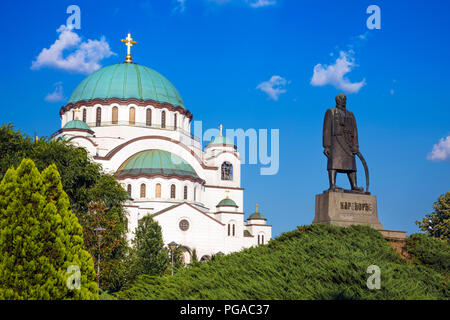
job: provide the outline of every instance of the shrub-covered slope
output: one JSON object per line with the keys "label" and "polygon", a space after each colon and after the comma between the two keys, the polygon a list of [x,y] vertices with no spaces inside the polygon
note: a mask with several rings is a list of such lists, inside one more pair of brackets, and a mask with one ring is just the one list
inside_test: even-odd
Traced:
{"label": "shrub-covered slope", "polygon": [[407,240],[407,250],[413,263],[427,266],[447,276],[447,278],[450,274],[450,243],[434,237],[431,237],[426,234],[417,234],[410,235]]}
{"label": "shrub-covered slope", "polygon": [[[267,245],[248,249],[225,256],[220,256],[209,262],[180,271],[173,276],[161,277],[142,276],[130,287],[116,294],[119,299],[449,299],[448,277],[438,270],[416,263],[407,263],[388,245],[379,232],[368,227],[358,226],[343,228],[320,225],[302,226],[297,230],[283,234]],[[377,265],[381,271],[381,290],[369,290],[366,283],[369,276],[366,269],[371,265]]]}

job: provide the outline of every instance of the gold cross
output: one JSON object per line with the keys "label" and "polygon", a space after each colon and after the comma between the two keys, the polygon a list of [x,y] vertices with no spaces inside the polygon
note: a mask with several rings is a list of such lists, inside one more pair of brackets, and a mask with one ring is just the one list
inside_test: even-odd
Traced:
{"label": "gold cross", "polygon": [[80,111],[79,107],[78,109],[75,109],[76,116],[75,120],[79,120],[78,115],[78,114]]}
{"label": "gold cross", "polygon": [[223,127],[221,123],[219,127],[220,131],[220,136],[222,136],[222,133]]}
{"label": "gold cross", "polygon": [[256,213],[258,213],[258,204],[256,204]]}
{"label": "gold cross", "polygon": [[127,47],[127,54],[125,62],[128,63],[132,63],[132,58],[130,52],[130,48],[135,44],[137,44],[137,42],[133,41],[129,32],[128,35],[126,39],[122,39],[121,42],[124,42]]}
{"label": "gold cross", "polygon": [[226,197],[228,200],[229,197],[228,196],[229,190],[224,191],[226,192]]}

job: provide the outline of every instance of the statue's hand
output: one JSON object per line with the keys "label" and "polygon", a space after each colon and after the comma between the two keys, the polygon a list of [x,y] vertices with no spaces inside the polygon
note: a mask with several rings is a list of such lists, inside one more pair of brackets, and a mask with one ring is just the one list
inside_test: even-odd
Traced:
{"label": "statue's hand", "polygon": [[324,150],[324,154],[328,157],[330,156],[330,152],[329,148],[327,148]]}

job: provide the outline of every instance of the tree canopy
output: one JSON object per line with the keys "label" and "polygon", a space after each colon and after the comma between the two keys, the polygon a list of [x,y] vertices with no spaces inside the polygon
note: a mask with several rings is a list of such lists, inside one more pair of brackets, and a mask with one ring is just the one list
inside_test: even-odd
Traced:
{"label": "tree canopy", "polygon": [[150,215],[147,215],[140,219],[135,232],[135,236],[133,240],[133,254],[132,269],[133,277],[143,274],[153,276],[162,276],[168,267],[169,261],[169,250],[165,247],[163,242],[161,228],[157,221],[154,221]]}
{"label": "tree canopy", "polygon": [[95,273],[91,256],[84,248],[82,228],[77,218],[70,208],[69,198],[63,189],[58,171],[55,165],[51,165],[46,169],[41,174],[31,159],[24,159],[17,169],[11,168],[6,172],[0,184],[0,299],[98,299],[98,293]]}
{"label": "tree canopy", "polygon": [[433,205],[434,211],[424,217],[422,221],[416,221],[416,224],[418,224],[421,230],[427,232],[430,236],[442,239],[442,240],[450,241],[450,190],[440,196],[437,201]]}
{"label": "tree canopy", "polygon": [[[105,276],[103,289],[117,291],[123,283],[122,278],[122,266],[118,263],[111,263],[125,259],[128,249],[128,244],[123,240],[126,234],[127,222],[126,211],[122,205],[128,196],[126,192],[112,175],[104,173],[99,165],[94,162],[89,158],[86,150],[75,146],[63,141],[55,141],[45,137],[35,140],[15,129],[12,124],[5,124],[0,127],[0,180],[9,168],[18,166],[23,158],[29,158],[33,160],[38,170],[43,170],[51,164],[55,165],[60,174],[63,189],[69,198],[72,210],[78,218],[82,226],[85,239],[90,240],[91,227],[86,224],[90,220],[89,204],[95,202],[103,203],[106,211],[105,218],[114,223],[114,230],[110,232],[111,243],[118,242],[117,246],[105,257],[105,261],[111,268]],[[92,256],[96,256],[96,246],[88,245],[86,247]]]}

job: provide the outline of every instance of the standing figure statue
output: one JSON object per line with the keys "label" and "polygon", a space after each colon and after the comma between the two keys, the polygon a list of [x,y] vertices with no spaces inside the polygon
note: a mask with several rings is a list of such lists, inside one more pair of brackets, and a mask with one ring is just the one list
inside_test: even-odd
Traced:
{"label": "standing figure statue", "polygon": [[342,93],[336,96],[336,107],[327,110],[325,116],[323,128],[323,141],[324,153],[328,159],[327,167],[330,186],[329,190],[335,191],[343,189],[336,186],[336,173],[347,173],[351,187],[351,191],[362,192],[364,189],[357,186],[356,166],[355,155],[358,155],[362,160],[366,170],[366,178],[368,182],[368,173],[367,166],[359,151],[358,136],[356,122],[354,114],[346,109],[346,95]]}

